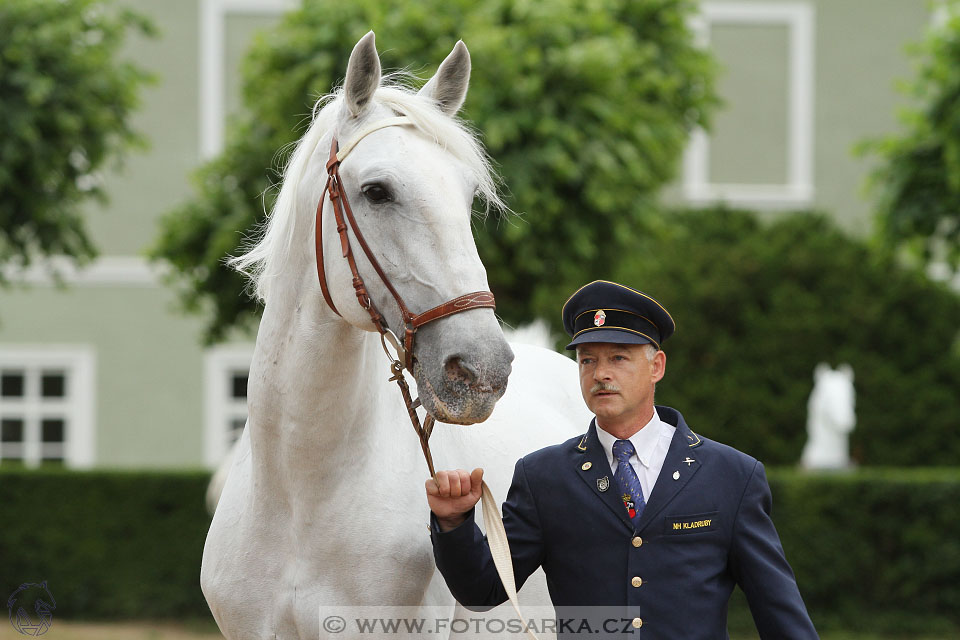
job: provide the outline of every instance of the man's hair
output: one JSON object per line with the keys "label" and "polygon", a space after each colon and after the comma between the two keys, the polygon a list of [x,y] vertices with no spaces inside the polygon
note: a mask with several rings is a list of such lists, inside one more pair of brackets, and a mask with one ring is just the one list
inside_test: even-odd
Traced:
{"label": "man's hair", "polygon": [[647,343],[642,345],[644,354],[648,360],[652,362],[658,350],[652,343]]}

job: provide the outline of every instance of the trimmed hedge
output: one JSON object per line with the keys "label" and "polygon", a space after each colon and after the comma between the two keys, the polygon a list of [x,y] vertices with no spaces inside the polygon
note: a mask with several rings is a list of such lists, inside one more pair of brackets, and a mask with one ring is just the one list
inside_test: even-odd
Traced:
{"label": "trimmed hedge", "polygon": [[960,638],[960,470],[955,468],[895,469],[871,468],[848,473],[807,473],[792,469],[772,469],[768,475],[773,495],[773,516],[808,609],[818,629],[912,634],[941,633]]}
{"label": "trimmed hedge", "polygon": [[0,596],[3,600],[22,583],[46,580],[57,603],[55,618],[95,619],[199,618],[211,615],[199,587],[200,562],[209,520],[204,504],[204,494],[210,475],[205,472],[121,472],[109,471],[75,472],[63,470],[22,471],[0,471]]}
{"label": "trimmed hedge", "polygon": [[[207,473],[23,471],[0,471],[0,598],[14,591],[20,583],[47,580],[57,603],[56,616],[77,619],[196,618],[210,616],[198,583],[203,542],[210,521],[202,507]],[[844,474],[812,474],[783,468],[768,470],[774,498],[773,517],[817,629],[960,636],[960,469],[866,469]],[[741,596],[736,596],[730,613],[731,629],[752,628]]]}

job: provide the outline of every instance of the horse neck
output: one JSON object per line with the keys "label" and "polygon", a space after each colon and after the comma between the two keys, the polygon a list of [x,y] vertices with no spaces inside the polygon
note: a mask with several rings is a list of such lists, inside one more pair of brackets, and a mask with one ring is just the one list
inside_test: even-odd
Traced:
{"label": "horse neck", "polygon": [[357,464],[377,446],[391,446],[379,433],[390,420],[385,415],[380,400],[388,367],[376,334],[357,329],[334,314],[324,303],[318,291],[306,286],[273,292],[264,312],[250,373],[249,424],[254,472],[265,487],[283,487],[294,492],[334,481]]}

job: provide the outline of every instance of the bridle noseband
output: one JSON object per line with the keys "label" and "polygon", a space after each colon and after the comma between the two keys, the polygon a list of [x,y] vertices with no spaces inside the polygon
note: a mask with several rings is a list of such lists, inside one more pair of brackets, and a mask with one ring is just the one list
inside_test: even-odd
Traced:
{"label": "bridle noseband", "polygon": [[[336,137],[332,139],[329,157],[326,165],[328,176],[326,185],[317,205],[315,238],[317,271],[324,300],[337,316],[341,315],[332,301],[325,276],[322,241],[322,211],[325,197],[329,197],[333,209],[340,241],[342,257],[346,259],[352,274],[353,285],[359,303],[368,313],[381,338],[385,352],[391,361],[392,380],[396,380],[400,386],[410,417],[419,436],[431,474],[435,475],[427,441],[432,430],[433,418],[428,415],[422,428],[415,410],[421,401],[411,399],[408,386],[403,376],[403,368],[413,373],[413,346],[417,330],[424,325],[460,312],[478,308],[495,309],[494,295],[488,291],[472,292],[455,298],[419,314],[413,314],[393,286],[366,242],[356,222],[345,192],[339,172],[340,163],[366,135],[385,127],[415,124],[407,117],[394,117],[375,122],[363,130],[340,150]],[[370,297],[359,271],[351,248],[348,229],[352,229],[358,243],[372,266],[398,305],[404,327],[403,342],[399,341]],[[385,341],[389,341],[395,348],[399,357],[395,359],[386,347]]]}

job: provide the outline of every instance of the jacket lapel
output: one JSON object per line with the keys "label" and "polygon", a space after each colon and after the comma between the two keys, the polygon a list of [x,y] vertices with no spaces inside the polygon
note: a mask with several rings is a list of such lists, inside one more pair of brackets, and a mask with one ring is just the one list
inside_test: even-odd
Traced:
{"label": "jacket lapel", "polygon": [[[630,520],[626,509],[620,495],[620,490],[614,479],[605,453],[597,437],[595,419],[590,425],[588,431],[575,446],[574,452],[578,467],[575,471],[594,493],[620,520],[630,531],[634,531],[634,525]],[[584,470],[583,466],[589,463],[588,469]]]}
{"label": "jacket lapel", "polygon": [[697,449],[703,441],[689,429],[679,412],[667,407],[657,406],[657,411],[662,420],[674,425],[676,429],[659,475],[637,527],[638,532],[644,530],[666,506],[684,487],[696,473],[701,465]]}

